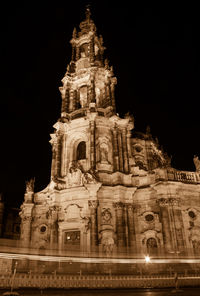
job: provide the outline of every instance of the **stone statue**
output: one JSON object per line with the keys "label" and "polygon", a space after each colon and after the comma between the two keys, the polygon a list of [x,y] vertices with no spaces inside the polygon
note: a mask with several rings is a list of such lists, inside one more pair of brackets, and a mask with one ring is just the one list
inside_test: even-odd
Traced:
{"label": "stone statue", "polygon": [[109,255],[113,252],[114,242],[114,241],[112,237],[106,237],[102,239],[103,251],[105,253],[107,254],[105,255]]}
{"label": "stone statue", "polygon": [[194,155],[193,160],[196,170],[196,172],[200,173],[200,161],[198,156]]}
{"label": "stone statue", "polygon": [[77,163],[73,162],[70,168],[69,167],[69,172],[67,178],[68,183],[68,187],[74,187],[83,185],[83,180],[82,180],[83,175],[81,169],[79,168]]}
{"label": "stone statue", "polygon": [[34,192],[34,188],[35,178],[32,178],[28,181],[26,181],[26,193],[30,193]]}
{"label": "stone statue", "polygon": [[91,168],[89,171],[84,173],[83,178],[83,183],[86,184],[94,184],[98,182],[96,178],[95,173]]}
{"label": "stone statue", "polygon": [[102,143],[100,146],[100,162],[103,163],[108,163],[108,145],[106,143]]}

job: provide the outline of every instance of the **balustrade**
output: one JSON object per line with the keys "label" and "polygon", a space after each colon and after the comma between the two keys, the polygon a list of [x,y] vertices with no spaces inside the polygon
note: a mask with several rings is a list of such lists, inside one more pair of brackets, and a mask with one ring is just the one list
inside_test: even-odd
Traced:
{"label": "balustrade", "polygon": [[200,177],[198,173],[194,172],[183,171],[179,171],[172,169],[168,169],[167,172],[168,180],[173,181],[178,181],[188,183],[200,183]]}

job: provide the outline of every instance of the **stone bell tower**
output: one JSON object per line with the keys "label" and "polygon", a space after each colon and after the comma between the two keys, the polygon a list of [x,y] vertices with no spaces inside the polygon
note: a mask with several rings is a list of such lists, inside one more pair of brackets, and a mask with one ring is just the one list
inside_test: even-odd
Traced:
{"label": "stone bell tower", "polygon": [[107,59],[104,60],[103,54],[105,49],[102,36],[97,36],[96,27],[90,15],[90,11],[87,7],[86,14],[86,19],[80,23],[80,32],[74,29],[71,41],[72,49],[72,57],[71,61],[67,67],[67,71],[62,81],[63,85],[60,89],[62,98],[61,117],[58,122],[54,125],[56,132],[51,135],[52,139],[51,141],[53,148],[52,174],[52,179],[65,177],[71,165],[78,161],[84,171],[93,170],[112,172],[117,170],[128,173],[130,169],[128,150],[130,150],[130,140],[127,135],[127,130],[133,129],[133,122],[126,118],[122,120],[115,114],[115,86],[117,82],[116,78],[113,73],[113,68],[109,66]]}
{"label": "stone bell tower", "polygon": [[[97,34],[96,26],[91,18],[90,11],[87,7],[85,20],[80,23],[80,31],[74,29],[72,38],[70,42],[72,46],[72,57],[59,89],[62,97],[61,116],[54,126],[54,132],[51,136],[52,154],[51,179],[49,184],[44,190],[33,194],[32,190],[26,189],[25,200],[22,206],[21,217],[23,221],[21,238],[32,246],[46,248],[58,244],[59,248],[67,248],[70,244],[79,246],[81,250],[88,250],[92,247],[99,245],[103,248],[112,249],[117,241],[122,244],[123,229],[121,229],[122,209],[119,201],[121,192],[118,187],[113,193],[113,185],[123,184],[131,171],[134,163],[131,152],[131,130],[133,126],[133,118],[128,115],[123,119],[116,114],[115,105],[115,87],[117,80],[113,73],[113,69],[104,57],[103,37]],[[117,223],[119,229],[115,230]],[[112,203],[117,201],[117,206]]]}

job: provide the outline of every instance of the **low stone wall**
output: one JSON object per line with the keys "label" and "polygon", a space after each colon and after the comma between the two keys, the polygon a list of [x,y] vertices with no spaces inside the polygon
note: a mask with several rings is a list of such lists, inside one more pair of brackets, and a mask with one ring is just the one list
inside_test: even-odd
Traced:
{"label": "low stone wall", "polygon": [[[73,288],[155,288],[170,287],[174,287],[174,278],[169,276],[170,277],[156,276],[143,277],[123,276],[104,276],[80,275],[82,276],[74,275],[59,275],[45,274],[41,275],[33,274],[16,274],[14,281],[14,288],[28,288],[28,287],[44,289],[47,288],[66,288],[64,289]],[[193,275],[188,277],[179,277],[179,286],[183,287],[186,286],[200,286],[200,276]],[[10,275],[0,275],[0,288],[6,288],[10,287],[11,279]]]}

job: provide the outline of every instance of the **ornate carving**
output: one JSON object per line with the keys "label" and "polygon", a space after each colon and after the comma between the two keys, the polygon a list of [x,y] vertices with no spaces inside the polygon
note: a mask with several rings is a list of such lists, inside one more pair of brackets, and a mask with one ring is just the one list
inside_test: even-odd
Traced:
{"label": "ornate carving", "polygon": [[28,181],[26,181],[26,193],[33,193],[34,192],[34,188],[35,178],[32,178]]}
{"label": "ornate carving", "polygon": [[83,184],[94,184],[98,183],[97,179],[93,170],[92,169],[87,172],[83,174]]}
{"label": "ornate carving", "polygon": [[132,210],[132,212],[135,208],[135,206],[131,203],[126,203],[125,206],[127,209],[128,210]]}
{"label": "ornate carving", "polygon": [[160,206],[179,206],[180,204],[180,199],[178,198],[161,198],[157,200],[157,202],[159,205]]}
{"label": "ornate carving", "polygon": [[97,208],[98,204],[99,204],[98,200],[89,200],[88,202],[89,208],[93,209]]}
{"label": "ornate carving", "polygon": [[101,214],[102,218],[102,224],[111,224],[112,215],[111,212],[110,208],[104,208]]}
{"label": "ornate carving", "polygon": [[22,222],[31,222],[32,221],[32,217],[30,216],[25,216],[25,215],[21,213],[18,215],[20,215]]}
{"label": "ornate carving", "polygon": [[85,217],[81,219],[85,220],[84,221],[85,226],[84,224],[85,227],[85,233],[87,233],[90,228],[91,230],[91,218],[89,217]]}
{"label": "ornate carving", "polygon": [[124,205],[122,202],[115,202],[117,203],[113,203],[114,208],[119,209],[123,209]]}

